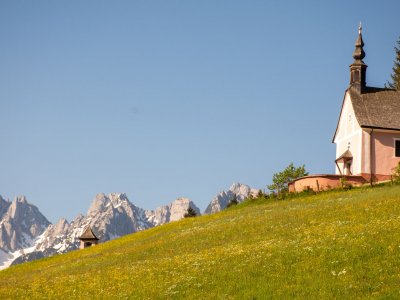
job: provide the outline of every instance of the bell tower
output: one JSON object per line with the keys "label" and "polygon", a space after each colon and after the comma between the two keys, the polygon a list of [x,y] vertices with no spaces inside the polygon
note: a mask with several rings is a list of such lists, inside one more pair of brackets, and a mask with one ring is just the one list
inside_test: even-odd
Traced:
{"label": "bell tower", "polygon": [[361,60],[365,57],[365,53],[363,49],[364,43],[362,37],[362,28],[361,21],[358,30],[358,36],[355,45],[355,49],[353,53],[354,62],[350,66],[350,87],[357,91],[360,95],[365,90],[366,84],[366,73],[367,65]]}
{"label": "bell tower", "polygon": [[81,236],[79,238],[81,242],[80,243],[80,249],[82,249],[93,246],[98,244],[99,238],[95,235],[90,226],[91,225],[88,225]]}

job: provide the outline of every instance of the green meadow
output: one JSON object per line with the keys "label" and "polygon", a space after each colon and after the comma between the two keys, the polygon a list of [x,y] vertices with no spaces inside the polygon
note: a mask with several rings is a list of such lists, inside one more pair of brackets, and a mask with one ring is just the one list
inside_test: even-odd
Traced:
{"label": "green meadow", "polygon": [[113,299],[283,299],[291,298],[310,299],[331,299],[400,298],[400,186],[353,189],[349,191],[334,191],[282,200],[257,199],[248,201],[213,215],[186,219],[123,237],[88,249],[76,251],[12,267],[0,272],[0,299],[79,299],[84,298]]}

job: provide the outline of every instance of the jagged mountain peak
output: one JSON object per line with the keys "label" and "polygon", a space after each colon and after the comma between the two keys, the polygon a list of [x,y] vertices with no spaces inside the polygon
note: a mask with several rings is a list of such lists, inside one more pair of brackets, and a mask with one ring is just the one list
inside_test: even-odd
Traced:
{"label": "jagged mountain peak", "polygon": [[248,197],[249,195],[256,196],[259,191],[258,189],[251,188],[251,187],[245,184],[239,183],[233,183],[229,190],[230,191],[234,193],[238,198],[239,202],[242,201]]}
{"label": "jagged mountain peak", "polygon": [[129,200],[126,194],[124,193],[110,193],[108,196],[108,197],[111,201],[112,202],[129,201]]}
{"label": "jagged mountain peak", "polygon": [[53,225],[54,229],[54,235],[56,236],[61,235],[68,230],[68,229],[70,225],[66,219],[65,218],[61,218],[57,223]]}
{"label": "jagged mountain peak", "polygon": [[195,211],[197,215],[201,215],[199,208],[189,198],[181,197],[172,201],[170,204],[158,207],[155,211],[146,211],[146,214],[149,220],[156,226],[175,221],[182,219],[190,206]]}
{"label": "jagged mountain peak", "polygon": [[14,204],[14,202],[19,203],[27,204],[26,196],[22,195],[20,195],[16,197],[13,202]]}
{"label": "jagged mountain peak", "polygon": [[124,193],[111,193],[108,195],[103,194],[105,193],[100,193],[95,196],[87,213],[88,216],[92,216],[97,214],[100,212],[104,211],[109,207],[116,208],[123,204],[127,205],[131,204],[126,194]]}
{"label": "jagged mountain peak", "polygon": [[176,199],[169,204],[171,205],[179,203],[188,203],[192,201],[188,198],[184,197],[180,197]]}
{"label": "jagged mountain peak", "polygon": [[37,207],[29,203],[28,202],[25,196],[18,196],[10,203],[6,204],[8,207],[1,216],[0,225],[0,248],[6,251],[14,251],[21,248],[32,246],[33,240],[41,234],[51,223],[42,215]]}
{"label": "jagged mountain peak", "polygon": [[110,203],[110,199],[103,193],[100,193],[96,195],[91,204],[87,212],[87,216],[94,215],[98,212],[104,210],[106,206]]}
{"label": "jagged mountain peak", "polygon": [[[36,207],[28,203],[25,196],[16,197],[12,202],[0,198],[0,211],[5,210],[0,223],[0,248],[9,252],[23,248],[25,255],[21,256],[17,262],[21,262],[58,253],[63,253],[78,248],[80,235],[89,224],[99,238],[103,242],[128,234],[155,226],[182,219],[190,206],[200,216],[200,210],[188,197],[180,197],[163,206],[158,207],[153,211],[149,210],[145,211],[131,203],[125,193],[111,193],[107,195],[99,192],[93,199],[86,215],[79,215],[69,223],[64,217],[52,226],[43,216],[45,222],[40,225],[29,225],[31,221],[35,219],[35,213],[39,212]],[[220,193],[214,198],[206,209],[205,213],[212,213],[222,210],[234,198],[241,202],[251,194],[255,195],[259,191],[240,183],[233,183],[229,189]],[[21,228],[9,230],[15,219],[19,219],[15,223],[26,227],[23,236],[27,238],[21,242],[17,242],[15,237]],[[5,231],[10,242],[6,245],[1,243]]]}
{"label": "jagged mountain peak", "polygon": [[249,195],[256,196],[259,190],[251,188],[248,185],[240,183],[233,183],[229,189],[230,190],[220,192],[210,203],[207,207],[204,213],[207,214],[215,213],[222,210],[227,207],[228,203],[235,198],[239,202],[244,201]]}

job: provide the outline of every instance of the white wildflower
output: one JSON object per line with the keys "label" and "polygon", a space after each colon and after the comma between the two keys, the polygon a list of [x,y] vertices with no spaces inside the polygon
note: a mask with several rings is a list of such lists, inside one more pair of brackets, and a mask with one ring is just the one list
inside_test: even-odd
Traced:
{"label": "white wildflower", "polygon": [[338,273],[338,276],[343,275],[345,275],[347,271],[346,271],[345,267],[343,270]]}

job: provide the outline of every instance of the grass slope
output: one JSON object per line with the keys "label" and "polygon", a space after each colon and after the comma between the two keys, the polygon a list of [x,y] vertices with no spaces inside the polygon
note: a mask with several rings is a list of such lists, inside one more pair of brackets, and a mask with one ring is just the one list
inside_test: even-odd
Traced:
{"label": "grass slope", "polygon": [[12,267],[0,273],[0,299],[23,298],[29,299],[42,298],[72,299],[77,298],[98,298],[177,299],[181,298],[200,299],[331,298],[400,298],[400,186],[369,189],[360,189],[344,192],[330,192],[283,201],[256,200],[247,202],[217,214],[176,222],[134,234],[91,248]]}

